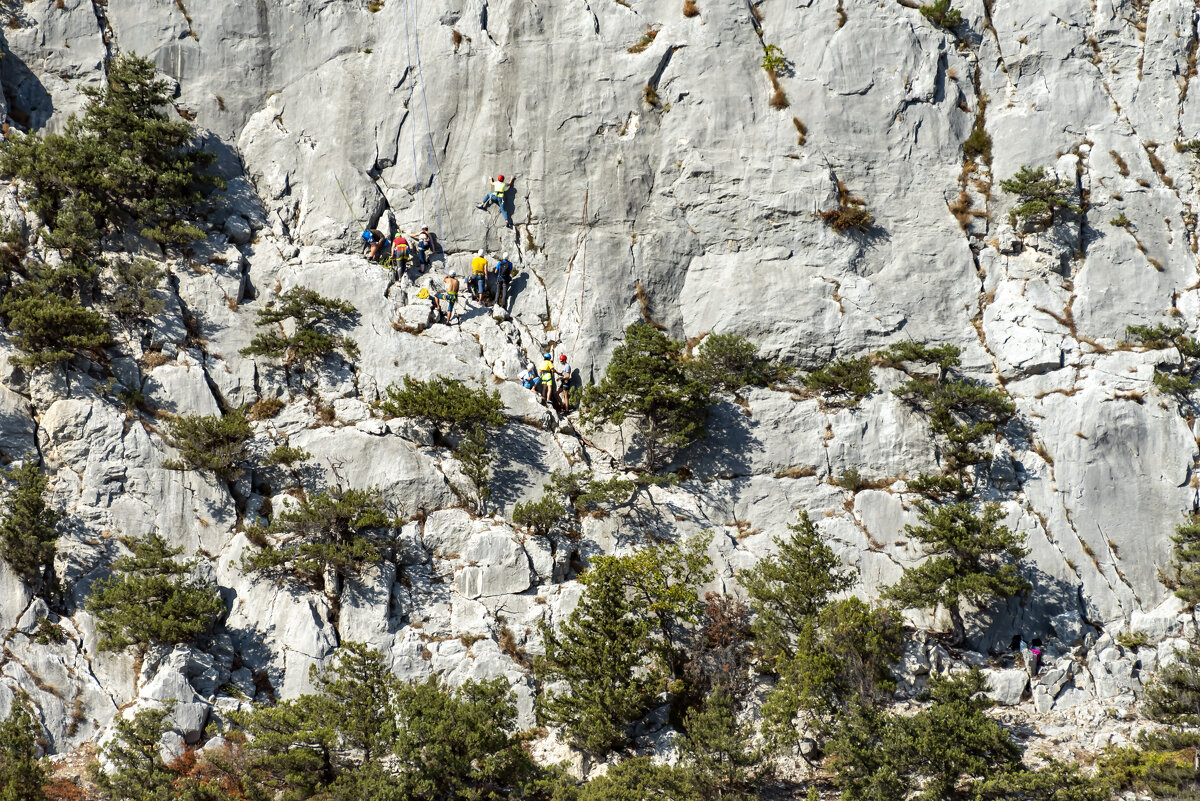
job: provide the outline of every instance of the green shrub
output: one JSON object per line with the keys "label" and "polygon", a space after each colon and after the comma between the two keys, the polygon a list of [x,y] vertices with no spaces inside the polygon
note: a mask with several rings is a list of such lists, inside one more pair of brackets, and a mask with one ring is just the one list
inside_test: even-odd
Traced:
{"label": "green shrub", "polygon": [[171,548],[159,534],[153,533],[140,541],[122,540],[133,553],[114,562],[112,575],[97,582],[86,601],[86,610],[96,616],[101,650],[119,650],[132,645],[143,651],[152,643],[171,645],[188,642],[207,630],[224,611],[224,605],[216,589],[193,578],[197,562],[178,563],[174,558],[182,552],[182,548]]}
{"label": "green shrub", "polygon": [[952,476],[929,474],[922,473],[907,483],[907,489],[918,494],[935,503],[942,503],[948,500],[966,501],[971,496],[973,488],[967,485],[960,476]]}
{"label": "green shrub", "polygon": [[42,617],[38,622],[38,626],[33,636],[33,640],[40,645],[59,644],[66,642],[67,638],[66,631],[58,624],[51,622],[49,618]]}
{"label": "green shrub", "polygon": [[1019,747],[1002,727],[983,712],[990,702],[981,695],[988,682],[977,667],[968,672],[951,678],[930,677],[931,706],[909,717],[860,706],[850,710],[827,750],[835,784],[846,801],[865,801],[869,799],[905,799],[920,788],[920,798],[935,799],[971,797],[974,785],[1021,770]]}
{"label": "green shrub", "polygon": [[184,464],[170,463],[164,465],[171,469],[184,469],[185,465],[193,469],[211,472],[223,480],[231,480],[237,476],[241,463],[249,457],[249,441],[254,433],[241,410],[235,410],[223,415],[185,415],[172,418],[168,423],[167,443],[180,450]]}
{"label": "green shrub", "polygon": [[1001,190],[1018,196],[1019,205],[1011,212],[1010,216],[1014,224],[1019,220],[1028,220],[1041,224],[1053,225],[1056,211],[1060,210],[1081,213],[1081,209],[1070,201],[1073,191],[1072,185],[1068,181],[1049,178],[1044,167],[1033,168],[1023,165],[1014,176],[1001,182]]}
{"label": "green shrub", "polygon": [[951,0],[936,0],[931,4],[921,6],[919,10],[922,15],[936,26],[946,29],[951,29],[961,24],[962,19],[961,11],[951,8]]}
{"label": "green shrub", "polygon": [[1173,544],[1172,574],[1170,578],[1170,584],[1178,597],[1186,602],[1189,608],[1193,608],[1200,600],[1200,517],[1192,514],[1185,522],[1178,525],[1172,538]]}
{"label": "green shrub", "polygon": [[13,483],[0,514],[0,555],[25,581],[41,583],[45,578],[53,576],[53,564],[59,532],[57,527],[63,515],[47,505],[45,498],[47,480],[40,468],[30,460],[7,472],[7,476]]}
{"label": "green shrub", "polygon": [[165,302],[157,289],[166,273],[153,262],[146,259],[138,259],[130,263],[120,263],[114,268],[116,285],[108,302],[108,307],[115,317],[127,325],[135,323],[144,323],[164,310]]}
{"label": "green shrub", "polygon": [[915,567],[906,569],[900,581],[884,590],[883,596],[906,608],[934,609],[941,605],[951,616],[955,644],[965,642],[965,625],[960,609],[964,601],[977,607],[993,599],[1004,599],[1028,591],[1032,585],[1020,575],[1018,563],[1029,551],[1024,546],[1024,533],[1013,532],[1000,523],[1004,516],[998,504],[987,504],[979,515],[971,504],[964,502],[935,506],[922,502],[918,504],[920,525],[906,525],[905,534],[923,544],[930,558]]}
{"label": "green shrub", "polygon": [[543,683],[565,682],[568,692],[544,691],[537,699],[538,720],[564,725],[573,744],[593,754],[604,755],[626,743],[632,725],[650,709],[656,694],[682,678],[684,633],[698,621],[704,606],[696,597],[696,585],[711,579],[706,549],[710,538],[698,538],[684,543],[652,546],[623,557],[598,556],[580,579],[586,590],[576,609],[556,629],[543,622],[541,630],[546,653],[534,665],[535,674]]}
{"label": "green shrub", "polygon": [[50,782],[50,772],[43,761],[38,756],[39,742],[42,738],[42,730],[34,715],[28,694],[20,690],[13,700],[8,715],[0,724],[0,798],[15,801],[48,801],[43,789]]}
{"label": "green shrub", "polygon": [[1178,362],[1157,365],[1153,383],[1162,393],[1176,396],[1180,402],[1187,402],[1190,396],[1200,385],[1200,341],[1185,334],[1182,327],[1168,326],[1162,323],[1153,326],[1131,325],[1126,327],[1127,341],[1153,349],[1175,348],[1180,356]]}
{"label": "green shrub", "polygon": [[705,436],[705,423],[713,388],[689,376],[683,358],[683,346],[648,323],[636,322],[626,328],[624,342],[616,348],[600,384],[588,388],[583,398],[583,418],[589,422],[622,425],[628,417],[636,421],[643,462],[648,471],[654,472],[668,455]]}
{"label": "green shrub", "polygon": [[753,723],[739,722],[733,698],[724,686],[719,685],[702,706],[688,711],[683,722],[684,735],[680,741],[680,754],[691,775],[691,782],[700,792],[700,798],[734,801],[750,801],[759,797],[756,789],[769,770],[764,763],[764,750],[753,745],[755,733]]}
{"label": "green shrub", "polygon": [[338,351],[350,359],[357,357],[358,351],[355,341],[336,332],[350,324],[357,315],[355,307],[347,301],[326,298],[306,287],[295,287],[280,295],[273,306],[257,311],[256,326],[274,328],[257,334],[249,346],[239,351],[244,355],[281,359],[287,367],[296,366],[302,369],[319,359]]}
{"label": "green shrub", "polygon": [[556,500],[551,496],[547,495],[536,501],[527,501],[517,504],[513,511],[513,524],[526,529],[534,536],[549,538],[551,532],[567,518],[568,512],[561,502]]}
{"label": "green shrub", "polygon": [[567,473],[557,470],[552,472],[551,481],[544,486],[544,491],[560,493],[566,497],[568,503],[579,515],[603,513],[607,507],[619,505],[628,502],[638,485],[637,481],[614,477],[603,480],[597,480],[588,472]]}
{"label": "green shrub", "polygon": [[604,775],[594,778],[580,789],[578,801],[646,801],[653,798],[662,801],[707,801],[711,797],[702,794],[691,771],[682,765],[673,766],[657,764],[648,757],[640,756],[626,759],[609,768]]}
{"label": "green shrub", "polygon": [[476,493],[475,508],[481,512],[485,503],[490,497],[491,491],[488,482],[494,457],[488,441],[487,432],[482,424],[477,424],[471,427],[452,452],[460,464],[463,472],[472,483]]}
{"label": "green shrub", "polygon": [[822,368],[808,374],[803,380],[804,385],[809,389],[822,395],[828,400],[831,395],[841,399],[837,402],[854,408],[877,388],[871,373],[871,366],[869,357],[864,356],[856,358],[840,358],[830,362]]}
{"label": "green shrub", "polygon": [[956,346],[948,344],[934,346],[910,340],[905,340],[891,345],[875,354],[875,359],[879,365],[896,369],[903,369],[907,363],[915,363],[923,365],[935,365],[943,369],[957,367],[960,363],[961,350]]}
{"label": "green shrub", "polygon": [[264,461],[266,465],[281,465],[290,466],[295,463],[305,461],[312,458],[312,454],[302,449],[286,445],[275,447],[266,457]]}
{"label": "green shrub", "polygon": [[31,207],[50,228],[50,246],[70,249],[77,254],[95,252],[100,235],[132,220],[142,235],[162,244],[182,243],[203,237],[200,231],[185,221],[198,212],[210,190],[224,186],[221,180],[205,171],[216,157],[194,146],[191,126],[166,114],[173,101],[169,82],[158,78],[153,62],[134,55],[122,55],[108,62],[105,86],[82,88],[88,101],[81,117],[70,117],[62,133],[30,134],[6,141],[0,151],[0,173],[24,180],[32,190]]}
{"label": "green shrub", "polygon": [[1200,746],[1200,735],[1191,732],[1169,731],[1154,734],[1143,732],[1133,745],[1107,749],[1098,761],[1098,776],[1118,793],[1131,792],[1155,798],[1184,799],[1196,798],[1200,791],[1200,772],[1196,765],[1195,756]]}
{"label": "green shrub", "polygon": [[84,307],[71,289],[62,286],[56,270],[30,267],[31,278],[12,287],[0,300],[0,315],[13,335],[12,343],[26,354],[11,361],[33,368],[65,361],[78,355],[97,359],[103,357],[103,349],[112,343],[108,325],[101,313]]}
{"label": "green shrub", "polygon": [[787,65],[786,59],[778,46],[772,44],[764,46],[763,57],[761,64],[762,69],[770,74],[774,75],[785,69]]}
{"label": "green shrub", "polygon": [[965,159],[980,159],[985,164],[991,164],[993,142],[991,137],[983,126],[981,119],[972,130],[963,145],[963,154]]}
{"label": "green shrub", "polygon": [[497,391],[489,394],[484,388],[472,388],[460,381],[439,376],[425,382],[405,375],[403,389],[392,383],[385,391],[386,397],[377,403],[377,408],[390,417],[422,418],[452,430],[465,431],[475,424],[497,427],[504,425],[503,404]]}
{"label": "green shrub", "polygon": [[713,387],[718,387],[735,392],[745,386],[768,386],[777,381],[786,380],[792,370],[782,365],[773,364],[759,355],[757,348],[752,342],[737,334],[711,334],[703,339],[696,356],[688,362],[688,371],[693,378]]}
{"label": "green shrub", "polygon": [[[377,490],[346,489],[321,493],[300,502],[297,507],[276,514],[268,526],[251,527],[248,531],[259,539],[275,534],[283,539],[276,544],[243,556],[243,564],[246,570],[264,571],[274,575],[291,575],[335,597],[339,594],[345,578],[367,564],[379,561],[391,541],[390,531],[397,523],[385,510],[382,497]],[[337,586],[326,586],[326,576],[329,571],[336,576]]]}

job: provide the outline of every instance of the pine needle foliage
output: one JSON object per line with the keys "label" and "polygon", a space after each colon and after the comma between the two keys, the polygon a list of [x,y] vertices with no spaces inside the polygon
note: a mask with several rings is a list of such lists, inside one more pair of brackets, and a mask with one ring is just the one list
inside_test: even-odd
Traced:
{"label": "pine needle foliage", "polygon": [[710,578],[706,537],[684,542],[653,546],[623,557],[598,557],[580,579],[586,589],[578,606],[557,629],[541,624],[545,655],[535,662],[535,674],[546,687],[536,703],[540,721],[564,725],[575,746],[600,757],[626,744],[632,725],[649,710],[655,696],[682,675],[682,632],[703,614],[703,603],[697,599],[696,585]]}
{"label": "pine needle foliage", "polygon": [[1186,522],[1177,526],[1175,533],[1172,537],[1173,543],[1173,581],[1175,594],[1193,608],[1200,600],[1200,516],[1191,515]]}
{"label": "pine needle foliage", "polygon": [[113,768],[110,773],[94,763],[90,768],[90,777],[106,801],[157,801],[176,798],[186,798],[185,789],[199,790],[190,782],[179,782],[180,774],[165,763],[160,753],[160,739],[168,728],[167,715],[169,710],[162,708],[142,708],[131,718],[121,717],[116,720],[114,737],[103,747],[104,760]]}
{"label": "pine needle foliage", "polygon": [[791,368],[774,363],[762,357],[753,342],[737,334],[709,334],[701,342],[695,356],[687,362],[688,373],[695,379],[709,386],[735,392],[747,386],[765,387],[787,378],[792,373]]}
{"label": "pine needle foliage", "polygon": [[609,423],[620,426],[628,419],[635,420],[642,453],[642,463],[648,471],[654,472],[666,457],[706,435],[705,423],[713,388],[689,375],[683,356],[683,344],[667,336],[652,325],[638,321],[625,328],[625,341],[616,348],[601,383],[587,388],[584,394],[582,410],[584,419],[591,423]]}
{"label": "pine needle foliage", "polygon": [[1039,224],[1050,225],[1054,223],[1056,213],[1063,212],[1081,213],[1080,207],[1070,201],[1074,188],[1069,182],[1049,177],[1044,167],[1033,168],[1027,165],[1020,167],[1017,173],[1010,178],[1000,182],[1001,190],[1017,196],[1018,204],[1010,213],[1010,217],[1015,224],[1017,220],[1028,220]]}
{"label": "pine needle foliage", "polygon": [[949,30],[961,24],[963,20],[961,12],[951,7],[951,0],[935,0],[932,4],[920,6],[919,11],[925,18],[938,27]]}
{"label": "pine needle foliage", "polygon": [[241,410],[235,410],[223,415],[182,415],[171,418],[168,424],[167,442],[181,452],[182,463],[167,463],[167,468],[178,469],[190,468],[214,473],[218,478],[228,481],[237,477],[243,462],[249,458],[249,442],[254,434],[250,424]]}
{"label": "pine needle foliage", "polygon": [[[397,522],[385,511],[383,499],[378,490],[345,489],[319,493],[276,515],[268,526],[251,528],[251,533],[258,538],[273,536],[278,541],[243,557],[245,569],[266,572],[272,575],[290,575],[310,585],[337,596],[344,578],[371,563],[378,562],[393,541],[391,530]],[[336,577],[338,587],[326,586],[328,571]]]}
{"label": "pine needle foliage", "polygon": [[85,603],[86,610],[96,616],[101,650],[120,650],[132,645],[140,651],[155,643],[173,645],[189,642],[207,630],[226,610],[217,589],[195,578],[196,561],[178,562],[174,558],[182,553],[182,548],[173,548],[156,532],[139,541],[122,540],[132,553],[115,560],[112,575],[97,582]]}
{"label": "pine needle foliage", "polygon": [[9,139],[0,150],[0,173],[24,180],[32,191],[31,206],[50,230],[48,240],[53,247],[67,248],[77,255],[96,252],[100,235],[132,225],[144,236],[161,244],[181,244],[204,237],[189,221],[199,213],[211,190],[223,187],[223,181],[206,171],[216,157],[195,147],[192,126],[167,114],[172,102],[169,82],[158,77],[154,63],[131,53],[117,57],[107,64],[107,82],[101,88],[83,87],[88,102],[81,117],[70,117],[62,133],[30,134]]}
{"label": "pine needle foliage", "polygon": [[849,407],[855,407],[876,389],[876,385],[871,374],[871,364],[870,357],[865,356],[856,358],[838,358],[804,377],[803,382],[807,388],[822,395],[826,400]]}
{"label": "pine needle foliage", "polygon": [[50,773],[45,764],[38,756],[41,728],[34,716],[32,707],[28,694],[21,690],[13,700],[8,715],[0,724],[0,801],[47,801],[43,788],[49,783]]}
{"label": "pine needle foliage", "polygon": [[1028,591],[1032,586],[1019,572],[1019,561],[1029,553],[1022,533],[1010,531],[1002,522],[1004,515],[998,504],[987,504],[980,510],[967,501],[936,506],[921,501],[918,506],[921,525],[905,527],[905,534],[923,544],[928,559],[916,567],[907,569],[899,582],[884,590],[884,596],[905,608],[932,609],[942,605],[951,617],[955,643],[965,642],[965,625],[961,609],[964,602],[976,605],[995,599],[1002,600]]}
{"label": "pine needle foliage", "polygon": [[27,279],[15,285],[0,298],[0,317],[12,335],[12,343],[24,353],[11,359],[14,363],[33,368],[64,362],[78,356],[96,359],[103,358],[104,350],[112,341],[107,321],[101,313],[82,304],[70,280],[65,276],[66,268],[53,269],[30,265]]}
{"label": "pine needle foliage", "polygon": [[295,366],[301,369],[338,350],[351,360],[359,354],[355,341],[337,332],[352,323],[357,316],[356,308],[348,301],[327,298],[306,287],[295,287],[280,295],[273,305],[257,312],[256,327],[274,327],[257,334],[249,346],[239,351],[244,355],[281,359],[288,367]]}
{"label": "pine needle foliage", "polygon": [[39,582],[51,574],[59,533],[57,526],[63,515],[47,505],[45,498],[47,480],[40,468],[30,460],[6,474],[13,483],[0,514],[0,555],[22,578],[31,583]]}
{"label": "pine needle foliage", "polygon": [[1200,726],[1200,646],[1194,643],[1185,650],[1175,650],[1175,659],[1171,664],[1159,667],[1154,680],[1147,688],[1145,711],[1148,717],[1158,721],[1175,725]]}
{"label": "pine needle foliage", "polygon": [[377,408],[388,416],[426,419],[443,428],[456,431],[465,431],[477,424],[498,428],[506,422],[503,413],[504,406],[497,390],[489,393],[483,388],[473,388],[455,379],[438,376],[426,381],[404,376],[403,387],[392,384],[385,391],[385,397],[378,402]]}

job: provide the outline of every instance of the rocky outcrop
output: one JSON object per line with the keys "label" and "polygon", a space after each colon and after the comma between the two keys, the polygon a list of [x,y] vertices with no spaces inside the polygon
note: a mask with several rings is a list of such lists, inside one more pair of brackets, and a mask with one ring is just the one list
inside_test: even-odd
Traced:
{"label": "rocky outcrop", "polygon": [[[21,5],[3,36],[4,113],[17,128],[57,129],[103,78],[102,59],[117,50],[149,55],[178,85],[177,108],[198,124],[229,180],[226,201],[187,258],[128,242],[167,267],[164,312],[113,350],[112,375],[158,412],[208,414],[278,397],[284,410],[254,425],[258,452],[286,443],[309,452],[305,487],[376,487],[405,525],[397,534],[396,557],[345,586],[336,617],[325,595],[242,572],[245,522],[289,497],[257,472],[231,484],[164,467],[173,457],[156,418],[126,410],[101,375],[81,364],[32,374],[7,362],[14,349],[0,340],[0,459],[40,458],[51,477],[54,503],[69,516],[55,569],[71,589],[62,644],[39,644],[30,634],[51,612],[0,567],[0,626],[6,638],[0,713],[15,686],[31,690],[55,751],[93,739],[126,704],[170,701],[181,742],[245,700],[295,696],[341,640],[364,640],[381,649],[401,677],[507,677],[519,691],[522,722],[531,722],[532,690],[520,656],[538,650],[537,624],[562,619],[579,596],[573,573],[587,556],[633,548],[646,537],[713,531],[714,588],[736,590],[736,571],[756,562],[801,508],[810,511],[869,597],[920,556],[902,532],[916,517],[905,480],[940,463],[927,420],[891,393],[903,376],[877,367],[878,391],[850,410],[786,391],[751,389],[712,408],[709,437],[678,457],[692,479],[646,490],[608,518],[586,518],[580,545],[553,550],[504,522],[557,468],[613,472],[624,447],[614,432],[579,432],[553,417],[514,381],[522,361],[552,345],[569,353],[584,382],[599,378],[625,324],[645,316],[682,339],[729,331],[749,336],[768,355],[804,369],[906,338],[958,344],[968,376],[1004,388],[1019,414],[995,441],[981,490],[1027,538],[1032,596],[975,617],[974,646],[1003,653],[1017,631],[1048,641],[1046,667],[1032,679],[1001,658],[988,666],[998,701],[1045,716],[1047,739],[1095,731],[1097,710],[1132,708],[1145,678],[1195,626],[1161,583],[1173,529],[1196,504],[1197,431],[1175,402],[1151,387],[1155,366],[1170,356],[1121,344],[1127,323],[1199,324],[1194,157],[1171,146],[1200,134],[1196,6],[1186,0],[1108,3],[965,0],[959,38],[928,24],[911,5],[870,0],[701,0],[699,17],[682,17],[677,1],[465,4],[385,0],[375,14],[363,3],[108,3],[39,0]],[[101,654],[82,600],[117,552],[117,537],[159,530],[222,588],[229,615],[199,647],[149,655],[136,677],[128,656]],[[370,405],[402,377],[443,375],[499,390],[506,407],[487,514],[458,509],[468,479],[428,426],[383,418]],[[362,355],[296,374],[239,353],[255,335],[255,312],[297,285],[352,302],[359,312],[349,331]],[[460,327],[432,326],[418,291],[452,268],[462,272],[476,247],[520,263],[510,320],[464,300]],[[1013,226],[1000,182],[1028,163],[1067,180],[1082,211],[1041,232]],[[381,270],[352,252],[365,225],[438,231],[446,251],[427,275]],[[870,234],[837,235],[817,218],[845,190],[863,199],[876,219]],[[905,687],[964,659],[922,639],[905,655]],[[514,177],[513,229],[474,207],[496,172]],[[773,108],[762,45],[777,45],[788,61],[778,77],[788,107]],[[37,224],[10,188],[2,214],[36,239]],[[990,153],[965,158],[962,145],[975,128],[990,136]],[[1125,650],[1112,637],[1125,630],[1145,633],[1148,645]],[[870,483],[853,493],[834,484],[850,468]]]}

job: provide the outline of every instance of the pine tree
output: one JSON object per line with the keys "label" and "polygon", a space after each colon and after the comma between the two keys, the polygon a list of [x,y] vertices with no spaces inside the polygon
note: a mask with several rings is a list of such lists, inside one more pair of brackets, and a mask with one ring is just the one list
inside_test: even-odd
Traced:
{"label": "pine tree", "polygon": [[681,766],[658,765],[648,757],[640,756],[627,759],[608,769],[605,774],[590,781],[579,791],[579,801],[694,801],[706,801],[697,787],[691,771]]}
{"label": "pine tree", "polygon": [[739,575],[739,580],[749,596],[751,608],[755,614],[753,628],[760,650],[769,661],[793,656],[797,642],[806,628],[829,602],[830,597],[851,587],[855,580],[843,567],[841,561],[826,543],[806,512],[801,512],[797,524],[788,525],[791,532],[789,539],[773,538],[778,552]]}
{"label": "pine tree", "polygon": [[680,746],[681,755],[693,774],[693,780],[702,798],[729,801],[756,798],[755,786],[765,777],[764,753],[749,746],[754,734],[752,724],[738,723],[735,711],[735,701],[727,689],[719,686],[706,700],[702,708],[689,710],[684,721],[684,733]]}
{"label": "pine tree", "polygon": [[42,789],[49,781],[49,772],[38,755],[41,729],[33,714],[29,696],[21,691],[14,699],[8,715],[0,724],[0,801],[46,801],[46,796]]}
{"label": "pine tree", "polygon": [[588,388],[584,395],[582,409],[584,418],[589,422],[622,425],[627,418],[636,421],[642,452],[642,462],[650,472],[655,471],[667,456],[706,435],[705,423],[713,388],[689,376],[683,357],[683,345],[647,323],[636,322],[625,328],[625,342],[616,348],[601,383]]}
{"label": "pine tree", "polygon": [[473,388],[460,381],[439,376],[424,382],[405,375],[402,387],[393,384],[388,386],[377,406],[386,415],[396,417],[423,418],[436,424],[443,435],[450,431],[462,433],[477,425],[495,428],[504,425],[503,404],[497,391],[488,392],[482,388]]}
{"label": "pine tree", "polygon": [[0,556],[28,582],[45,584],[45,579],[52,576],[53,564],[58,534],[57,525],[63,515],[48,506],[44,497],[47,487],[46,477],[35,463],[28,461],[7,474],[14,484],[6,500],[0,520]]}
{"label": "pine tree", "polygon": [[272,306],[257,311],[256,326],[270,328],[256,335],[249,346],[239,351],[244,355],[255,355],[284,360],[286,367],[296,366],[303,369],[315,361],[336,351],[340,351],[348,358],[354,358],[358,353],[355,341],[336,332],[352,323],[357,316],[356,308],[348,301],[326,298],[305,287],[295,287],[280,295]]}
{"label": "pine tree", "polygon": [[445,799],[493,799],[497,801],[519,797],[513,792],[536,772],[534,763],[513,732],[516,721],[515,697],[506,680],[468,681],[453,689],[444,688],[435,677],[407,688],[400,693],[401,727],[394,747],[399,765],[399,781],[411,801],[441,801]]}
{"label": "pine tree", "polygon": [[1200,517],[1193,515],[1185,522],[1176,527],[1176,533],[1172,536],[1174,556],[1173,560],[1175,593],[1178,597],[1187,603],[1189,607],[1194,607],[1200,600]]}
{"label": "pine tree", "polygon": [[1200,725],[1200,645],[1193,643],[1185,650],[1175,650],[1175,661],[1168,665],[1160,667],[1152,683],[1147,687],[1145,712],[1148,717],[1166,723],[1191,726]]}
{"label": "pine tree", "polygon": [[117,718],[115,737],[104,748],[104,756],[112,771],[106,771],[98,765],[91,766],[91,779],[107,801],[170,801],[178,797],[176,784],[179,774],[169,769],[160,755],[159,740],[167,729],[166,718],[168,710],[159,708],[140,709],[132,718]]}
{"label": "pine tree", "polygon": [[942,605],[951,615],[954,642],[965,642],[965,626],[961,611],[962,602],[978,604],[991,599],[1004,599],[1029,590],[1031,584],[1020,575],[1018,563],[1029,551],[1023,547],[1024,535],[1012,532],[1000,523],[1004,516],[998,504],[988,504],[979,515],[970,503],[963,502],[937,506],[919,503],[921,526],[906,525],[906,534],[924,544],[928,559],[917,567],[906,570],[900,581],[885,590],[884,596],[906,608],[935,608]]}
{"label": "pine tree", "polygon": [[[541,630],[546,654],[535,662],[535,675],[549,687],[537,698],[537,710],[540,721],[564,725],[577,746],[597,755],[603,755],[627,742],[629,725],[642,717],[650,707],[656,682],[654,677],[642,671],[651,622],[639,614],[614,570],[596,574],[586,572],[581,578],[587,588],[578,606],[556,630],[543,623]],[[566,685],[564,692],[553,688],[559,681]]]}
{"label": "pine tree", "polygon": [[196,561],[178,562],[173,558],[182,553],[182,548],[173,548],[156,532],[139,541],[121,540],[133,553],[114,562],[112,575],[96,583],[85,604],[86,610],[96,616],[101,650],[118,650],[132,645],[143,651],[152,643],[171,645],[189,642],[208,629],[226,609],[216,588],[195,579]]}
{"label": "pine tree", "polygon": [[336,652],[333,666],[319,672],[314,665],[310,670],[310,677],[325,705],[332,727],[338,732],[343,745],[360,753],[364,763],[376,762],[390,751],[397,734],[398,700],[401,694],[401,684],[392,673],[382,654],[363,643],[344,641]]}
{"label": "pine tree", "polygon": [[88,102],[81,117],[70,117],[62,134],[30,134],[6,141],[0,152],[0,173],[25,180],[32,190],[32,208],[50,228],[50,246],[70,249],[75,255],[95,253],[99,236],[132,220],[142,235],[163,244],[182,243],[202,238],[203,234],[186,220],[197,213],[211,189],[223,187],[223,181],[205,171],[216,156],[194,147],[192,126],[163,112],[173,104],[168,81],[158,78],[153,62],[131,54],[117,57],[107,64],[107,84],[101,88],[84,87]]}
{"label": "pine tree", "polygon": [[[380,560],[384,551],[391,543],[391,530],[396,522],[385,510],[382,497],[377,490],[346,489],[319,493],[276,515],[267,527],[251,527],[250,536],[265,544],[262,548],[243,557],[245,569],[263,571],[276,575],[291,575],[323,591],[333,600],[339,596],[346,577],[366,565]],[[266,535],[277,537],[277,543],[267,545]]]}
{"label": "pine tree", "polygon": [[244,461],[249,457],[249,441],[254,436],[250,424],[241,410],[235,410],[223,415],[181,415],[169,419],[167,442],[181,451],[182,463],[168,462],[165,466],[171,469],[182,469],[186,466],[197,470],[210,471],[220,479],[228,481],[236,478]]}
{"label": "pine tree", "polygon": [[17,284],[0,298],[0,316],[13,335],[11,342],[25,354],[11,359],[14,363],[33,368],[67,361],[76,356],[100,358],[111,341],[107,322],[99,312],[84,307],[72,288],[63,286],[52,275],[65,269],[53,270],[30,267],[30,279]]}

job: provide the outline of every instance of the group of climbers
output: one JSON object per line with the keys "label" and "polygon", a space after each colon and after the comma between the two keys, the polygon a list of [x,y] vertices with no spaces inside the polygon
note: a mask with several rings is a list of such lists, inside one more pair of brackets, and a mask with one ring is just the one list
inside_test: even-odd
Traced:
{"label": "group of climbers", "polygon": [[362,237],[365,252],[369,260],[380,263],[387,257],[402,270],[407,270],[409,260],[415,251],[418,269],[423,275],[433,257],[441,252],[436,236],[424,226],[418,234],[413,235],[398,231],[392,239],[389,248],[387,235],[377,229],[368,229],[363,231]]}
{"label": "group of climbers", "polygon": [[[424,226],[416,236],[398,231],[389,243],[388,236],[378,229],[368,228],[362,235],[365,255],[373,262],[390,261],[391,265],[405,273],[414,254],[420,274],[425,274],[434,256],[443,253],[435,235]],[[518,378],[523,386],[537,394],[541,402],[565,413],[570,411],[570,389],[573,371],[565,354],[560,354],[556,365],[552,352],[545,352],[539,369],[530,361]],[[495,284],[490,293],[491,302],[508,312],[513,280],[519,272],[507,253],[490,265],[484,250],[480,248],[472,259],[468,284],[472,300],[481,305],[488,305],[489,284]],[[450,269],[442,281],[444,291],[438,292],[423,287],[418,293],[418,299],[429,299],[433,323],[453,324],[455,308],[462,285],[455,269]],[[513,227],[511,217],[506,207],[506,195],[511,185],[502,174],[488,180],[492,188],[477,209],[486,210],[493,202],[499,207],[507,227]]]}
{"label": "group of climbers", "polygon": [[536,369],[533,362],[528,362],[525,370],[517,377],[524,387],[536,393],[543,404],[550,404],[565,414],[570,412],[569,389],[572,382],[573,369],[569,363],[565,354],[559,354],[557,365],[554,362],[552,353],[545,352],[540,368]]}

